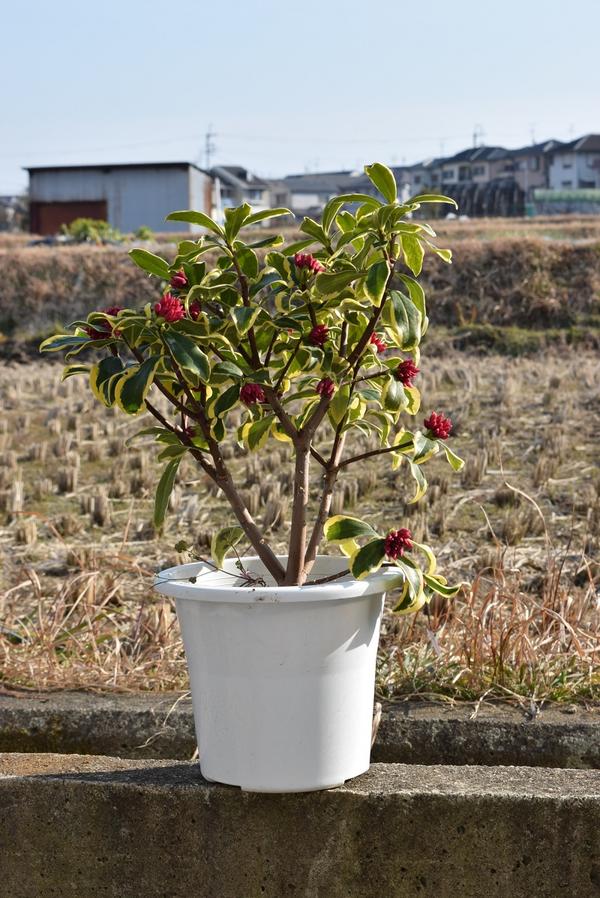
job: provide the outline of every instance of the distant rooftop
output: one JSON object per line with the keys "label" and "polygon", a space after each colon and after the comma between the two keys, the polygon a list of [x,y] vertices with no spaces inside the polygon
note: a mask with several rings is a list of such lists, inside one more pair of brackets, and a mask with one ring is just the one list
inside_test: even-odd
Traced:
{"label": "distant rooftop", "polygon": [[101,169],[101,170],[153,168],[193,168],[199,171],[206,173],[204,169],[192,162],[186,161],[176,161],[174,162],[151,162],[129,163],[101,163],[79,164],[30,166],[22,167],[29,172],[62,171],[94,170]]}

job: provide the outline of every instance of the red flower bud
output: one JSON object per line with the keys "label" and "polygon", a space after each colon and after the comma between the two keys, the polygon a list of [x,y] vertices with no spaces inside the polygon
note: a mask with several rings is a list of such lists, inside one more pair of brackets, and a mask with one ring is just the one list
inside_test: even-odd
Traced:
{"label": "red flower bud", "polygon": [[316,325],[311,331],[309,335],[309,341],[316,346],[323,347],[328,338],[329,328],[325,325]]}
{"label": "red flower bud", "polygon": [[383,352],[387,349],[387,345],[384,339],[377,333],[372,333],[370,340],[370,344],[375,345],[378,353]]}
{"label": "red flower bud", "polygon": [[326,377],[320,380],[317,384],[315,389],[317,393],[323,397],[330,399],[333,395],[336,388],[334,383],[331,379]]}
{"label": "red flower bud", "polygon": [[190,304],[188,310],[189,317],[193,320],[197,320],[202,310],[201,304],[199,300],[193,300]]}
{"label": "red flower bud", "polygon": [[171,276],[170,281],[170,286],[176,289],[182,289],[186,287],[188,283],[188,281],[183,269],[182,269],[177,272]]}
{"label": "red flower bud", "polygon": [[405,528],[397,530],[393,530],[389,532],[385,540],[385,555],[391,559],[395,560],[403,555],[405,550],[411,550],[413,545],[411,531]]}
{"label": "red flower bud", "polygon": [[182,301],[168,293],[161,298],[160,302],[156,303],[154,307],[154,311],[158,316],[163,318],[167,322],[172,323],[182,319],[185,315],[185,310]]}
{"label": "red flower bud", "polygon": [[299,253],[294,254],[294,260],[295,266],[299,269],[308,269],[310,272],[317,273],[325,271],[325,267],[313,256],[311,254]]}
{"label": "red flower bud", "polygon": [[[106,339],[112,336],[118,337],[120,333],[119,329],[115,329],[109,322],[105,321],[96,327],[90,326],[84,328],[84,330],[92,340],[97,340]],[[122,307],[116,306],[111,306],[103,310],[107,315],[116,316],[122,309]]]}
{"label": "red flower bud", "polygon": [[425,419],[424,425],[428,430],[430,436],[437,439],[446,440],[450,434],[452,429],[452,421],[441,413],[432,412],[429,418]]}
{"label": "red flower bud", "polygon": [[259,384],[253,383],[245,383],[240,390],[240,397],[241,401],[248,405],[265,402],[266,397],[263,389]]}
{"label": "red flower bud", "polygon": [[408,359],[400,363],[394,372],[394,377],[405,386],[411,386],[413,385],[412,381],[420,371],[415,365],[412,360]]}

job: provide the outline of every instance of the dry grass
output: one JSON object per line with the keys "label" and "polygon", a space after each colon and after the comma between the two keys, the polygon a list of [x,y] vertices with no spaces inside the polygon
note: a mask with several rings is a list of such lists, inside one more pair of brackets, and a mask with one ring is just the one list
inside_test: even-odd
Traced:
{"label": "dry grass", "polygon": [[[461,476],[452,476],[440,459],[428,466],[430,489],[422,505],[406,505],[406,480],[382,460],[347,472],[336,497],[336,511],[357,509],[382,528],[402,522],[435,547],[444,573],[472,584],[450,607],[439,605],[413,619],[386,616],[377,689],[386,696],[439,694],[459,698],[518,695],[538,699],[581,700],[599,697],[600,611],[598,602],[600,502],[596,425],[600,403],[596,355],[582,353],[510,360],[454,353],[423,362],[424,411],[433,408],[449,413],[456,423],[455,447],[471,461]],[[152,572],[180,559],[172,548],[181,538],[193,543],[199,553],[206,552],[211,535],[225,520],[224,506],[210,484],[187,462],[172,499],[172,512],[164,537],[156,539],[149,522],[157,468],[151,447],[123,442],[145,422],[123,418],[100,409],[82,385],[72,380],[58,387],[58,365],[0,367],[0,507],[0,662],[4,684],[53,689],[79,687],[119,690],[186,688],[187,675],[172,602],[151,593]],[[291,480],[285,445],[264,456],[235,456],[233,446],[227,449],[255,516],[269,524],[274,545],[283,546],[288,531],[284,520]]]}
{"label": "dry grass", "polygon": [[[453,327],[485,324],[529,328],[568,328],[576,323],[596,334],[600,327],[600,242],[572,243],[555,241],[506,239],[491,241],[463,239],[458,250],[459,264],[447,265],[433,255],[424,269],[422,283],[430,298],[430,315],[434,325]],[[95,309],[115,305],[140,307],[157,297],[160,285],[131,263],[125,247],[35,247],[0,253],[0,334],[21,340],[46,335]],[[168,257],[174,252],[174,247],[157,248]]]}

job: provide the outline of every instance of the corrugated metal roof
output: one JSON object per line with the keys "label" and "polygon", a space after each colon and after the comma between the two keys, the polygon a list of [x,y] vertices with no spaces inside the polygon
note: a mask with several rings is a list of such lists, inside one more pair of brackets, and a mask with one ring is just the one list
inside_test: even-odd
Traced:
{"label": "corrugated metal roof", "polygon": [[137,169],[160,168],[193,168],[206,174],[207,172],[194,163],[185,161],[180,161],[176,162],[155,162],[133,163],[104,163],[82,164],[53,165],[33,166],[23,166],[24,170],[31,172],[97,170],[108,171],[116,169]]}

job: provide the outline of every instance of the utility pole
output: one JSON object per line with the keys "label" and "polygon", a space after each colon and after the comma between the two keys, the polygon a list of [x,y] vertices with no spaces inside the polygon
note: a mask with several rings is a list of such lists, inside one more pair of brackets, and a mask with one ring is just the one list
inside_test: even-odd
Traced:
{"label": "utility pole", "polygon": [[212,124],[209,125],[205,135],[204,160],[205,164],[204,166],[207,171],[209,171],[211,166],[211,159],[216,149],[216,146],[213,139],[218,135],[212,130]]}
{"label": "utility pole", "polygon": [[474,128],[473,137],[473,147],[476,148],[483,145],[483,140],[485,133],[481,124],[475,124]]}

